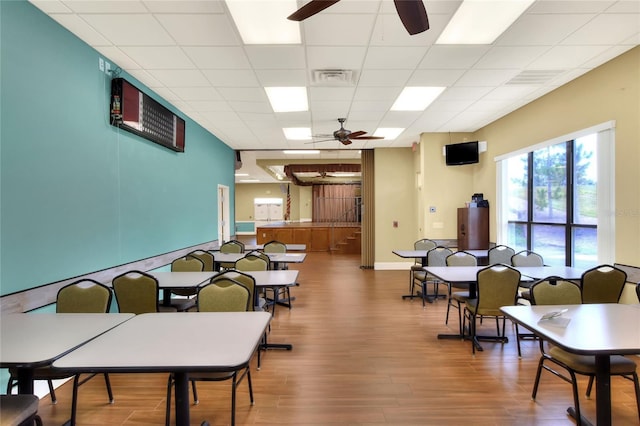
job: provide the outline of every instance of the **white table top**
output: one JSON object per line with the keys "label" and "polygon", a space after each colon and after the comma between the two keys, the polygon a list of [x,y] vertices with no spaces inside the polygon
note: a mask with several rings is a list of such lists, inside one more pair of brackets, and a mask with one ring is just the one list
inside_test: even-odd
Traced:
{"label": "white table top", "polygon": [[556,276],[571,280],[579,280],[586,269],[582,268],[561,266],[543,266],[541,267],[516,267],[521,273],[521,274],[534,279],[541,279],[550,276]]}
{"label": "white table top", "polygon": [[[476,276],[478,271],[489,266],[445,266],[431,267],[427,266],[423,268],[430,273],[443,281],[450,282],[467,282],[476,281]],[[584,269],[572,267],[552,266],[545,266],[541,267],[512,267],[521,272],[522,277],[522,281],[534,279],[539,279],[554,275],[569,279],[580,279]]]}
{"label": "white table top", "polygon": [[34,367],[47,365],[57,358],[110,329],[132,318],[134,314],[77,314],[33,313],[31,314],[8,314],[0,317],[0,365],[5,368],[11,366]]}
{"label": "white table top", "polygon": [[[306,257],[306,253],[266,253],[272,262],[289,263],[302,263]],[[248,254],[248,252],[242,253],[226,253],[214,252],[214,262],[234,262]]]}
{"label": "white table top", "polygon": [[[578,305],[545,305],[523,306],[505,306],[500,309],[510,318],[569,352],[592,355],[599,354],[640,354],[640,304],[580,304]],[[557,326],[551,321],[538,322],[543,314],[567,308],[569,310],[561,316],[570,319],[569,323],[564,327]]]}
{"label": "white table top", "polygon": [[[429,250],[393,250],[392,252],[398,256],[404,258],[425,258]],[[465,252],[469,253],[477,257],[488,257],[488,250],[465,250]],[[454,248],[452,251],[455,252]]]}
{"label": "white table top", "polygon": [[[211,278],[218,274],[218,272],[148,272],[158,279],[159,287],[161,289],[183,288],[196,287],[200,285],[208,283]],[[261,287],[288,286],[292,286],[296,284],[299,273],[297,270],[269,270],[265,271],[241,271],[244,273],[253,276],[256,282],[256,286]]]}
{"label": "white table top", "polygon": [[[294,244],[286,243],[285,246],[288,251],[306,251],[306,244]],[[245,252],[255,250],[261,250],[264,248],[264,244],[244,244]],[[212,251],[219,251],[219,245],[210,249]]]}
{"label": "white table top", "polygon": [[265,271],[241,271],[244,273],[250,275],[255,279],[257,287],[267,287],[290,286],[294,286],[297,281],[299,271],[295,270],[269,270]]}
{"label": "white table top", "polygon": [[217,271],[197,272],[174,272],[162,271],[160,272],[149,272],[147,273],[155,277],[158,281],[159,288],[182,288],[195,287],[203,283],[208,282],[210,278],[216,275]]}
{"label": "white table top", "polygon": [[454,283],[456,282],[460,283],[475,282],[477,278],[477,272],[482,269],[486,268],[488,266],[443,266],[433,267],[427,266],[423,268],[432,275],[443,281]]}
{"label": "white table top", "polygon": [[[188,371],[232,371],[246,366],[256,349],[271,319],[271,314],[267,312],[219,312],[215,313],[193,312],[182,313],[152,313],[139,315],[93,340],[55,361],[52,366],[71,372],[83,371],[88,372],[165,372]],[[171,336],[170,342],[161,338],[160,334]]]}

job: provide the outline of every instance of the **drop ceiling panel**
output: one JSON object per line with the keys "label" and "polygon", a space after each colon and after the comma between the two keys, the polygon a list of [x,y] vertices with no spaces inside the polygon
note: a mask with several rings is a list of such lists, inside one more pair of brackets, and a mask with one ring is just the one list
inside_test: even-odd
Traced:
{"label": "drop ceiling panel", "polygon": [[142,68],[149,69],[194,69],[194,64],[179,46],[125,46],[121,48],[123,52],[130,57],[135,57],[138,63]]}
{"label": "drop ceiling panel", "polygon": [[[368,45],[375,20],[375,15],[371,14],[356,15],[354,14],[347,15],[325,14],[320,13],[305,21],[302,26],[304,30],[304,34],[305,40],[308,45],[325,46],[364,46]],[[332,29],[341,29],[339,30],[330,30]]]}
{"label": "drop ceiling panel", "polygon": [[161,1],[153,0],[149,0],[143,2],[150,11],[154,13],[224,13],[223,1],[206,1],[198,0],[194,1],[186,0],[165,0]]}
{"label": "drop ceiling panel", "polygon": [[523,16],[517,21],[496,41],[496,45],[527,46],[533,46],[537,45],[552,46],[560,42],[580,28],[595,16],[591,14],[577,14],[573,15],[565,14],[542,14],[538,15],[532,14]]}
{"label": "drop ceiling panel", "polygon": [[498,86],[503,84],[508,81],[516,75],[519,74],[519,70],[513,69],[499,70],[501,69],[473,69],[464,73],[464,75],[457,80],[454,86],[456,87],[475,86]]}
{"label": "drop ceiling panel", "polygon": [[244,48],[251,64],[256,69],[305,69],[305,51],[303,47],[295,45],[270,46],[257,46],[249,45]]}
{"label": "drop ceiling panel", "polygon": [[174,40],[170,35],[152,15],[138,14],[133,15],[123,14],[102,14],[98,15],[86,14],[81,16],[95,29],[114,44],[120,46],[168,46],[176,44]]}
{"label": "drop ceiling panel", "polygon": [[201,70],[201,71],[210,83],[215,87],[259,87],[258,81],[253,70],[230,70],[208,69]]}
{"label": "drop ceiling panel", "polygon": [[550,46],[496,46],[481,57],[474,66],[474,68],[481,69],[494,69],[498,68],[507,69],[524,69],[536,59],[550,49]]}
{"label": "drop ceiling panel", "polygon": [[442,87],[453,86],[458,79],[466,72],[461,69],[419,69],[414,72],[408,82],[408,86],[429,86]]}
{"label": "drop ceiling panel", "polygon": [[359,83],[361,86],[378,87],[387,87],[392,86],[399,87],[403,87],[411,76],[412,70],[407,69],[399,70],[385,70],[367,69],[362,72]]}
{"label": "drop ceiling panel", "polygon": [[95,47],[98,46],[110,46],[111,44],[107,39],[77,15],[67,14],[57,14],[52,16],[59,24],[65,27],[88,44]]}
{"label": "drop ceiling panel", "polygon": [[178,44],[187,45],[208,45],[212,46],[241,45],[241,41],[229,17],[225,15],[215,14],[172,14],[170,15],[160,14],[155,17],[169,33]]}
{"label": "drop ceiling panel", "polygon": [[223,101],[222,97],[214,88],[210,87],[194,87],[174,86],[172,89],[173,92],[183,100],[188,101]]}
{"label": "drop ceiling panel", "polygon": [[260,85],[266,87],[282,87],[297,86],[299,87],[308,86],[308,80],[306,71],[303,69],[294,69],[288,70],[256,70],[255,73]]}
{"label": "drop ceiling panel", "polygon": [[418,68],[425,69],[464,69],[471,68],[490,48],[489,46],[481,45],[434,45],[429,50],[420,64]]}
{"label": "drop ceiling panel", "polygon": [[148,72],[155,78],[168,87],[208,87],[210,84],[200,70],[179,70],[163,69],[161,70],[149,70]]}
{"label": "drop ceiling panel", "polygon": [[366,47],[342,46],[330,47],[314,46],[306,47],[308,66],[310,70],[319,69],[334,69],[361,70],[366,53]]}
{"label": "drop ceiling panel", "polygon": [[571,68],[584,63],[606,51],[609,46],[558,46],[553,48],[531,64],[530,67],[536,69],[564,69]]}
{"label": "drop ceiling panel", "polygon": [[[590,21],[585,25],[573,33],[562,42],[563,45],[611,45],[620,43],[640,32],[640,14],[629,14],[625,15],[617,14],[604,14],[596,17]],[[608,31],[603,32],[601,28],[609,28]]]}
{"label": "drop ceiling panel", "polygon": [[191,60],[197,68],[204,69],[251,69],[251,66],[246,55],[241,47],[221,46],[185,46],[181,48]]}
{"label": "drop ceiling panel", "polygon": [[375,47],[369,47],[364,64],[365,68],[380,69],[414,69],[423,57],[427,50],[426,47]]}

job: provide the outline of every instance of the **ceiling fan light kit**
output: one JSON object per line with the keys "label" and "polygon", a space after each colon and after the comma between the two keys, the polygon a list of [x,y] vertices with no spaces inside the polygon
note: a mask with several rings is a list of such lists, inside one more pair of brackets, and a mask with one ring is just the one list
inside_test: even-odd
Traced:
{"label": "ceiling fan light kit", "polygon": [[[327,139],[319,140],[306,143],[314,143],[332,141],[338,141],[344,145],[350,145],[353,140],[374,140],[385,139],[381,136],[366,136],[367,132],[361,130],[354,132],[344,128],[344,123],[346,120],[346,118],[338,118],[338,122],[340,123],[340,128],[333,132],[333,139]],[[322,138],[330,136],[328,135],[315,135],[315,137],[320,137]]]}

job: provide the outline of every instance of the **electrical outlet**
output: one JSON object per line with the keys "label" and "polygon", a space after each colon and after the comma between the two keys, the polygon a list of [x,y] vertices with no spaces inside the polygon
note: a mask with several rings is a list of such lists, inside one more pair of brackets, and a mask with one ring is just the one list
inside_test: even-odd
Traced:
{"label": "electrical outlet", "polygon": [[110,63],[105,61],[105,64],[104,71],[106,74],[110,74],[111,68],[111,67]]}
{"label": "electrical outlet", "polygon": [[105,64],[103,58],[99,58],[99,70],[103,72],[104,72],[105,68]]}

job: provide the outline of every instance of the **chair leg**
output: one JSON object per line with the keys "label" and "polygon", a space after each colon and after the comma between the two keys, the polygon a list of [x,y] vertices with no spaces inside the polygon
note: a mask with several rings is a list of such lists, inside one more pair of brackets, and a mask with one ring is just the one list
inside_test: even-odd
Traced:
{"label": "chair leg", "polygon": [[52,380],[47,380],[47,382],[50,394],[51,401],[54,406],[57,402],[57,398],[55,392],[55,391]]}
{"label": "chair leg", "polygon": [[520,337],[518,325],[516,322],[515,327],[516,340],[517,344],[518,356],[520,359],[522,356],[521,352]]}
{"label": "chair leg", "polygon": [[588,387],[587,385],[586,396],[589,397],[590,397],[595,376],[589,376]]}
{"label": "chair leg", "polygon": [[537,393],[539,385],[540,379],[544,361],[545,360],[544,356],[541,356],[539,361],[533,388],[532,393],[532,400],[535,400],[536,398]]}
{"label": "chair leg", "polygon": [[112,389],[108,373],[104,373],[105,383],[107,390],[109,398],[109,403],[112,404],[114,403],[114,399],[112,391]]}
{"label": "chair leg", "polygon": [[576,418],[577,425],[579,426],[582,424],[580,411],[579,400],[579,396],[577,383],[577,379],[573,371],[569,371],[571,378],[573,393],[575,410]]}
{"label": "chair leg", "polygon": [[195,380],[191,380],[193,396],[194,400],[194,405],[200,404],[199,403],[199,399],[197,393],[196,386],[196,382]]}
{"label": "chair leg", "polygon": [[634,372],[632,379],[633,377],[633,379],[635,390],[636,401],[639,419],[640,419],[640,382],[638,376],[638,374]]}

